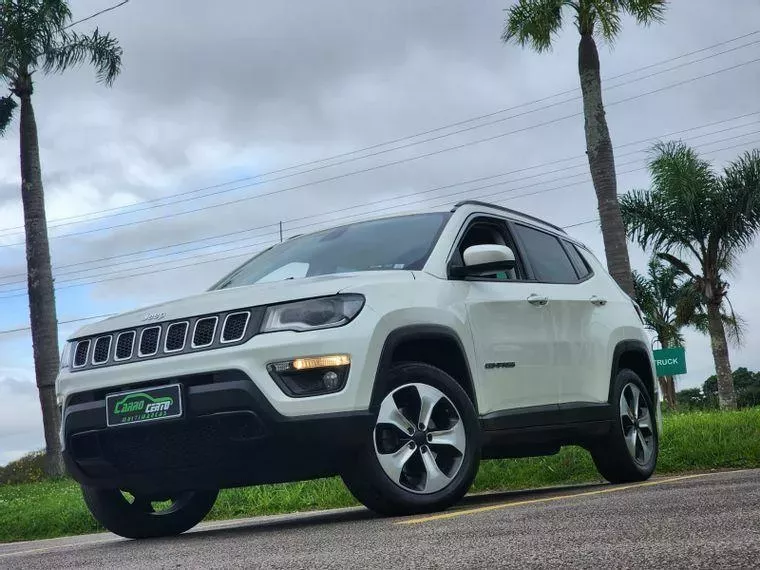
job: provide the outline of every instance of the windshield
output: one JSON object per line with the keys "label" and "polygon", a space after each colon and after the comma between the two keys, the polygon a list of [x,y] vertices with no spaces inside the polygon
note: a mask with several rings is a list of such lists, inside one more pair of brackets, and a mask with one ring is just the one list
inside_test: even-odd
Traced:
{"label": "windshield", "polygon": [[395,217],[351,224],[296,238],[277,245],[256,256],[218,283],[214,288],[220,289],[266,282],[348,272],[382,270],[418,270],[423,267],[444,225],[449,217],[450,213],[432,213]]}

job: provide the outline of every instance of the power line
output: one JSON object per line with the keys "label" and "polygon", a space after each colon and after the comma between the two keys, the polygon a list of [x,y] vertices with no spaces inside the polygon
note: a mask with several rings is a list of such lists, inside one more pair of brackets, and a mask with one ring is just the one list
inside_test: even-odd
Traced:
{"label": "power line", "polygon": [[74,21],[70,23],[62,29],[68,29],[76,25],[95,18],[105,13],[109,12],[118,8],[128,3],[130,0],[124,0],[119,3],[108,8],[99,11],[79,20]]}
{"label": "power line", "polygon": [[[236,247],[215,251],[199,255],[211,255],[244,249],[249,252],[252,246],[268,243],[271,239],[242,245],[243,241],[270,236],[276,237],[278,232],[274,231],[263,234],[226,242],[206,245],[179,252],[175,252],[154,257],[144,261],[149,261],[158,257],[164,257],[168,255],[180,255],[197,252],[203,249],[210,249],[232,244],[242,244]],[[496,192],[495,195],[513,192],[581,176],[585,176],[581,183],[588,181],[589,177],[588,171],[572,175],[565,175],[559,178],[544,180],[503,191]],[[513,180],[508,180],[465,189],[434,197],[430,200],[438,200],[442,198],[448,198],[500,186],[519,181]],[[341,221],[358,216],[383,212],[421,203],[427,200],[423,198],[400,204],[396,204],[374,209],[370,212],[360,212],[341,218]],[[738,135],[708,142],[704,146],[721,143],[751,135],[760,134],[760,129]],[[298,230],[329,223],[334,220],[323,220],[294,226],[289,229]],[[64,282],[69,283],[79,279],[105,276],[118,273],[121,269],[113,272],[107,272],[103,274],[86,276],[82,275],[71,277]],[[525,180],[566,171],[565,167],[543,172],[521,179]],[[140,269],[161,266],[181,260],[175,259],[141,266]],[[624,162],[616,165],[620,167],[638,163],[640,159]],[[644,152],[646,150],[639,150],[620,155],[620,158]],[[79,273],[103,269],[103,267],[78,270],[72,273]],[[463,183],[449,185],[450,188],[472,182],[467,181]],[[430,189],[411,196],[417,196],[430,192]],[[572,168],[585,167],[585,164],[569,167]],[[436,190],[447,187],[439,187],[431,190]],[[729,129],[725,129],[717,132],[724,132]],[[0,291],[1,294],[10,291]],[[718,133],[708,133],[713,135]]]}
{"label": "power line", "polygon": [[[412,197],[416,197],[433,192],[490,180],[543,167],[562,164],[575,160],[585,159],[584,154],[487,176],[480,177],[397,196],[390,199],[394,201]],[[278,222],[205,238],[134,252],[62,265],[53,268],[57,270],[71,268],[91,263],[103,262],[144,253],[148,253],[164,249],[205,242],[247,233],[270,227],[278,227]],[[710,127],[728,123],[733,123],[738,120],[758,115],[760,112],[753,112],[680,130],[629,142],[616,146],[615,150]],[[380,199],[371,202],[349,206],[324,212],[286,219],[284,222],[293,222],[333,215],[352,210],[387,203],[389,199]],[[181,251],[169,252],[154,256],[149,259],[179,255],[240,242],[276,233],[274,229],[272,232],[218,243],[212,243]],[[518,180],[509,180],[456,192],[444,196],[471,192],[475,190],[507,184],[513,182],[520,182],[573,168],[586,167],[584,163],[546,171],[522,177]],[[746,123],[692,136],[687,140],[693,140],[751,126],[754,123]],[[82,273],[110,267],[106,265],[84,268],[62,273],[56,272],[56,278],[74,273]],[[617,159],[644,152],[645,148],[617,155]],[[734,139],[754,133],[745,133],[706,144],[711,144]],[[1,276],[0,279],[19,278],[25,277],[25,273]],[[394,208],[424,201],[416,200],[409,203],[393,205],[389,208]],[[518,190],[545,183],[545,181],[520,187],[513,189]],[[22,283],[18,281],[12,282],[0,283],[0,287]],[[443,197],[438,195],[432,199]]]}
{"label": "power line", "polygon": [[[57,325],[67,324],[110,317],[114,314],[112,313],[109,314],[97,315],[87,317],[83,317],[75,318],[58,322]],[[0,335],[10,334],[24,331],[31,330],[31,326],[29,326],[12,329],[4,330],[0,330]]]}
{"label": "power line", "polygon": [[[385,168],[426,158],[447,152],[498,139],[510,135],[555,123],[571,118],[581,116],[583,112],[578,112],[541,123],[433,151],[423,154],[405,158],[309,182],[299,184],[247,197],[206,205],[201,207],[118,224],[52,236],[50,240],[88,234],[171,218],[225,206],[232,205],[301,188],[320,184],[378,170]],[[755,63],[760,62],[760,58],[756,58],[735,65],[681,81],[643,93],[627,97],[607,104],[606,108],[694,82],[698,80],[730,71]],[[22,244],[22,242],[0,245],[0,247],[8,247]],[[238,186],[232,190],[248,187],[256,183]]]}
{"label": "power line", "polygon": [[[133,273],[116,275],[112,277],[101,276],[97,279],[78,283],[69,283],[56,288],[56,290],[65,289],[101,283],[116,280],[127,279],[160,272],[186,268],[204,264],[251,256],[250,248],[256,245],[267,244],[273,245],[278,241],[275,239],[271,239],[212,253],[205,255],[216,255],[242,249],[247,250],[243,253],[224,257],[219,257],[207,260],[199,261],[196,257],[191,263],[170,267],[166,267]],[[587,178],[588,179],[577,182],[544,189],[511,197],[500,201],[503,202],[553,191],[586,183],[591,180]],[[708,155],[742,146],[754,144],[760,142],[760,140],[745,142],[704,153]],[[22,290],[5,292],[14,294],[0,295],[0,299],[22,296],[26,293]],[[496,195],[513,192],[518,189],[512,189],[512,190],[477,196],[480,200]],[[641,167],[618,173],[621,175],[628,174],[646,169],[646,165]],[[456,202],[459,199],[455,199],[430,207],[439,207]],[[149,265],[138,268],[142,270],[159,265],[163,266],[167,263],[161,263],[159,264]],[[367,216],[367,213],[360,213],[348,217]],[[713,141],[710,143],[705,143],[703,146],[724,141]],[[633,164],[639,161],[632,161],[623,165]],[[553,180],[554,181],[566,180],[566,177]],[[71,281],[75,281],[83,278],[75,278]],[[180,261],[185,260],[173,260],[173,262]],[[306,226],[316,224],[306,224]]]}
{"label": "power line", "polygon": [[[538,103],[569,93],[575,93],[578,89],[571,89],[539,99],[415,134],[340,154],[294,165],[253,176],[245,177],[197,189],[143,201],[135,206],[147,206],[133,210],[131,206],[111,208],[54,220],[49,227],[60,227],[77,223],[89,222],[104,218],[135,213],[146,210],[196,200],[297,176],[363,159],[369,158],[437,140],[470,131],[581,99],[577,96],[527,111],[492,121],[423,140],[341,161],[266,180],[259,180],[266,176],[349,156],[474,122]],[[609,81],[630,75],[744,39],[759,34],[759,30],[719,43],[623,73],[604,80]],[[616,85],[606,87],[605,91],[643,80],[667,72],[757,44],[760,39],[707,56]],[[191,195],[251,180],[258,180],[254,183],[220,190],[197,196]],[[0,230],[0,232],[15,232],[24,226],[17,226]],[[147,205],[179,197],[166,204]],[[93,214],[117,213],[103,216],[93,217]]]}

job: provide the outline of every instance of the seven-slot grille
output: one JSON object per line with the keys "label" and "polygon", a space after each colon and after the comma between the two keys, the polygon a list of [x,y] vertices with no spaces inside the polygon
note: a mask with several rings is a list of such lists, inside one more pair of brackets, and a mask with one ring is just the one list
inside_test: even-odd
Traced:
{"label": "seven-slot grille", "polygon": [[252,310],[243,310],[164,323],[153,324],[82,339],[75,342],[72,369],[77,369],[122,363],[189,352],[218,348],[222,346],[243,342],[253,335],[251,324]]}

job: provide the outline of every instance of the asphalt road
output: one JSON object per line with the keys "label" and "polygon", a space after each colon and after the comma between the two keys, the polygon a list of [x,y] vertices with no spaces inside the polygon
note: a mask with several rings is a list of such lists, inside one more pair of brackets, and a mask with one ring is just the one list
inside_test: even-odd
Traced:
{"label": "asphalt road", "polygon": [[658,478],[638,485],[597,485],[470,497],[454,509],[437,515],[390,519],[376,518],[363,508],[202,524],[190,533],[171,539],[129,541],[107,534],[0,545],[0,568],[229,568],[449,568],[562,567],[585,568],[760,568],[760,470],[742,471]]}

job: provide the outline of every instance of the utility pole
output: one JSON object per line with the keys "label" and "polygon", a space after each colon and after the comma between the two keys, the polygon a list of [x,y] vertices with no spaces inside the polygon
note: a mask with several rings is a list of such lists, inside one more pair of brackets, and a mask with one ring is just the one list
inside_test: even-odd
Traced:
{"label": "utility pole", "polygon": [[280,221],[279,224],[279,233],[280,243],[282,243],[283,239],[283,234],[282,221]]}

